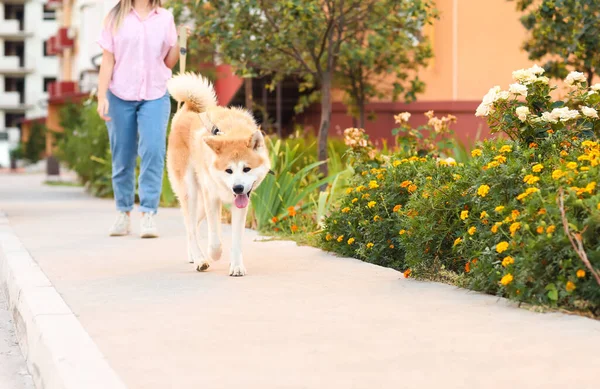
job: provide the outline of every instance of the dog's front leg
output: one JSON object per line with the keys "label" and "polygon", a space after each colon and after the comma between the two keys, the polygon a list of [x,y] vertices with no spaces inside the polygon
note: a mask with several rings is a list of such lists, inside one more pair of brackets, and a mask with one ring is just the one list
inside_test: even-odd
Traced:
{"label": "dog's front leg", "polygon": [[214,261],[218,261],[221,257],[222,249],[220,233],[221,213],[221,201],[218,199],[212,198],[209,193],[205,192],[203,193],[208,231],[208,256]]}
{"label": "dog's front leg", "polygon": [[247,212],[247,207],[239,208],[232,206],[232,243],[230,265],[230,270],[229,274],[234,277],[246,275],[246,270],[243,263],[242,247],[243,233],[245,229],[245,224]]}

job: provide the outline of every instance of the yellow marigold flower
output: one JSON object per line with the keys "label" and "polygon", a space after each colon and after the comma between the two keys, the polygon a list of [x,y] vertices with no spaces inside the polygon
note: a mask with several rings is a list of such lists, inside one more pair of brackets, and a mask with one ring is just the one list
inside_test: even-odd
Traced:
{"label": "yellow marigold flower", "polygon": [[463,210],[462,212],[461,210],[460,219],[462,220],[466,220],[469,216],[469,211],[467,210]]}
{"label": "yellow marigold flower", "polygon": [[575,284],[571,281],[568,281],[566,284],[566,289],[569,293],[575,290],[576,288]]}
{"label": "yellow marigold flower", "polygon": [[509,228],[510,232],[511,232],[511,236],[514,236],[516,233],[521,227],[521,223],[519,222],[515,222],[514,224],[513,222]]}
{"label": "yellow marigold flower", "polygon": [[501,224],[501,223],[498,222],[494,224],[491,228],[492,233],[497,233],[498,229]]}
{"label": "yellow marigold flower", "polygon": [[514,258],[510,257],[512,256],[508,256],[504,258],[502,262],[502,266],[505,267],[510,266],[508,265],[514,264]]}
{"label": "yellow marigold flower", "polygon": [[347,243],[348,245],[352,245],[355,241],[355,238],[351,238],[349,239],[348,239]]}
{"label": "yellow marigold flower", "polygon": [[427,158],[423,157],[418,160],[421,162],[427,162]]}
{"label": "yellow marigold flower", "polygon": [[325,239],[327,240],[325,241],[329,241],[333,238],[331,234],[327,234]]}
{"label": "yellow marigold flower", "polygon": [[374,206],[377,204],[376,201],[371,201],[366,205],[370,208],[376,207]]}
{"label": "yellow marigold flower", "polygon": [[363,199],[368,199],[370,198],[370,194],[368,193],[364,194],[360,197]]}
{"label": "yellow marigold flower", "polygon": [[346,207],[342,209],[341,212],[344,213],[348,213],[350,210],[350,208],[348,207]]}
{"label": "yellow marigold flower", "polygon": [[600,210],[600,201],[597,205],[597,209]]}
{"label": "yellow marigold flower", "polygon": [[598,143],[593,141],[588,140],[581,142],[582,147],[586,148],[590,148],[594,147],[598,145]]}
{"label": "yellow marigold flower", "polygon": [[399,235],[404,235],[406,232],[407,231],[403,229],[399,231]]}
{"label": "yellow marigold flower", "polygon": [[370,242],[369,243],[368,242],[366,246],[369,250],[370,249],[374,246],[374,244]]}
{"label": "yellow marigold flower", "polygon": [[504,286],[506,286],[512,282],[514,278],[513,278],[512,274],[509,273],[502,277],[501,281],[499,282]]}
{"label": "yellow marigold flower", "polygon": [[415,192],[417,190],[417,186],[413,184],[411,184],[408,188],[408,192],[411,193]]}
{"label": "yellow marigold flower", "polygon": [[482,185],[478,188],[477,193],[479,196],[484,197],[489,193],[490,189],[491,188],[487,185]]}
{"label": "yellow marigold flower", "polygon": [[556,227],[553,225],[549,226],[546,230],[546,233],[549,234],[553,233],[555,231]]}
{"label": "yellow marigold flower", "polygon": [[579,269],[576,274],[577,277],[580,278],[584,278],[586,274],[585,270]]}
{"label": "yellow marigold flower", "polygon": [[453,174],[453,179],[455,180],[459,180],[461,177],[461,175],[457,174]]}
{"label": "yellow marigold flower", "polygon": [[378,183],[374,180],[373,180],[369,182],[369,188],[371,189],[375,189],[379,187]]}
{"label": "yellow marigold flower", "polygon": [[488,213],[486,211],[482,211],[484,212],[481,212],[480,217],[480,219],[484,219],[484,218],[488,217]]}
{"label": "yellow marigold flower", "polygon": [[564,157],[568,156],[568,152],[564,150],[563,149],[560,153],[560,156]]}
{"label": "yellow marigold flower", "polygon": [[518,217],[519,215],[520,217],[520,212],[517,210],[513,210],[511,213],[511,218],[514,222]]}
{"label": "yellow marigold flower", "polygon": [[482,155],[482,150],[480,149],[475,149],[471,151],[472,158],[473,157],[478,157]]}
{"label": "yellow marigold flower", "polygon": [[597,183],[596,182],[592,182],[588,184],[587,183],[585,190],[586,193],[592,194],[596,187]]}
{"label": "yellow marigold flower", "polygon": [[344,235],[342,235],[337,238],[337,242],[342,242],[344,238]]}
{"label": "yellow marigold flower", "polygon": [[506,157],[502,155],[499,155],[495,157],[494,156],[494,160],[501,164],[506,162],[507,161]]}
{"label": "yellow marigold flower", "polygon": [[512,152],[512,146],[508,145],[505,145],[501,147],[499,151],[501,153],[508,153]]}
{"label": "yellow marigold flower", "polygon": [[397,212],[401,210],[402,206],[403,205],[397,204],[399,205],[395,205],[394,209],[393,207],[393,212]]}
{"label": "yellow marigold flower", "polygon": [[542,171],[544,167],[542,164],[537,164],[533,166],[532,171],[536,173],[538,173]]}
{"label": "yellow marigold flower", "polygon": [[413,156],[409,158],[409,160],[410,162],[414,162],[419,161],[419,158],[415,156]]}
{"label": "yellow marigold flower", "polygon": [[358,200],[358,198],[353,198],[351,202],[352,203],[356,203]]}
{"label": "yellow marigold flower", "polygon": [[460,238],[457,238],[454,242],[453,246],[456,246],[462,242],[462,238],[458,237]]}
{"label": "yellow marigold flower", "polygon": [[505,206],[497,206],[495,209],[495,211],[499,213],[503,211],[505,208]]}
{"label": "yellow marigold flower", "polygon": [[363,176],[365,176],[369,173],[367,171],[363,171],[361,174]]}
{"label": "yellow marigold flower", "polygon": [[372,174],[378,174],[379,172],[380,171],[376,168],[372,168],[371,171]]}
{"label": "yellow marigold flower", "polygon": [[287,208],[289,216],[294,217],[297,213],[295,209],[295,207],[291,206]]}
{"label": "yellow marigold flower", "polygon": [[584,171],[588,171],[591,169],[588,167],[582,167],[579,169],[583,172]]}
{"label": "yellow marigold flower", "polygon": [[396,167],[400,165],[402,163],[398,160],[394,160],[396,161],[393,161],[393,166]]}
{"label": "yellow marigold flower", "polygon": [[346,190],[346,194],[348,194],[352,193],[354,189],[352,188],[347,188]]}
{"label": "yellow marigold flower", "polygon": [[427,198],[426,199],[430,197],[430,194],[428,192],[424,192],[422,195],[423,198]]}
{"label": "yellow marigold flower", "polygon": [[578,164],[575,162],[571,162],[567,163],[566,167],[569,169],[574,170],[577,168]]}
{"label": "yellow marigold flower", "polygon": [[427,176],[426,179],[428,180],[432,180],[432,177],[431,176]]}
{"label": "yellow marigold flower", "polygon": [[509,246],[508,242],[504,241],[502,241],[496,245],[496,251],[499,253],[501,253],[507,250]]}
{"label": "yellow marigold flower", "polygon": [[527,194],[526,193],[522,193],[520,194],[516,197],[518,201],[519,200],[522,200],[527,197]]}
{"label": "yellow marigold flower", "polygon": [[544,226],[538,226],[536,230],[537,233],[539,234],[543,234],[545,230]]}
{"label": "yellow marigold flower", "polygon": [[400,187],[405,188],[412,184],[412,183],[413,182],[407,180],[403,181],[400,185]]}
{"label": "yellow marigold flower", "polygon": [[491,161],[493,162],[489,162],[484,168],[484,170],[486,169],[495,168],[493,167],[497,167],[501,164],[500,163],[496,161]]}
{"label": "yellow marigold flower", "polygon": [[523,180],[523,182],[528,183],[526,184],[532,185],[538,182],[540,179],[539,177],[531,175],[526,175]]}
{"label": "yellow marigold flower", "polygon": [[477,229],[475,229],[477,228],[473,226],[468,229],[468,234],[472,236],[473,235],[475,234]]}
{"label": "yellow marigold flower", "polygon": [[375,215],[373,219],[373,220],[377,222],[377,221],[381,221],[381,217],[377,215]]}
{"label": "yellow marigold flower", "polygon": [[366,189],[366,187],[362,185],[361,185],[357,187],[356,190],[358,192],[360,192]]}
{"label": "yellow marigold flower", "polygon": [[555,169],[552,174],[552,178],[555,180],[557,180],[561,178],[566,175],[566,173],[559,169]]}

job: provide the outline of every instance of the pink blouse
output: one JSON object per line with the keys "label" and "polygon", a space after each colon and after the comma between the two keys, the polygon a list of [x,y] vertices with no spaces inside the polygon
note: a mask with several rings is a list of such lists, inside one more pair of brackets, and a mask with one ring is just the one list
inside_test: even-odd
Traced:
{"label": "pink blouse", "polygon": [[113,34],[111,25],[106,24],[97,43],[104,49],[114,54],[115,62],[109,90],[119,98],[130,101],[153,100],[162,97],[167,92],[166,84],[172,74],[171,70],[165,65],[164,60],[170,48],[177,44],[177,32],[172,13],[162,8],[155,8],[143,21],[136,11],[132,9],[126,17],[117,33]]}

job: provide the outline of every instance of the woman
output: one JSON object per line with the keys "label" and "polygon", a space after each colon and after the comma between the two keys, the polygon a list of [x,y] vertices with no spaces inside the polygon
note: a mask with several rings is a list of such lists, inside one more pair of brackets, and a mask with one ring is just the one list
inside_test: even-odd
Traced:
{"label": "woman", "polygon": [[137,155],[141,157],[139,184],[140,210],[142,214],[140,233],[141,238],[151,238],[159,236],[153,216],[157,211],[161,192],[166,144],[166,134],[171,105],[165,82],[171,77],[171,70],[179,60],[179,47],[177,43],[177,31],[172,13],[160,7],[160,0],[122,0],[109,12],[98,44],[104,49],[98,83],[98,113],[107,124],[112,155],[112,179],[118,216],[110,231],[110,236],[121,236],[130,233],[130,213],[133,208],[135,191],[135,171]]}

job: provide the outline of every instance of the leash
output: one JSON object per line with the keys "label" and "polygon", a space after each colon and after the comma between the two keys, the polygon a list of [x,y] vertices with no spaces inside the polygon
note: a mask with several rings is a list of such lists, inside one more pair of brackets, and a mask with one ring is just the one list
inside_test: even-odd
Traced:
{"label": "leash", "polygon": [[[186,67],[187,45],[187,27],[182,25],[179,29],[179,36],[178,41],[180,49],[180,57],[179,61],[180,67],[180,74],[184,74]],[[181,109],[182,102],[178,102],[177,110]]]}

